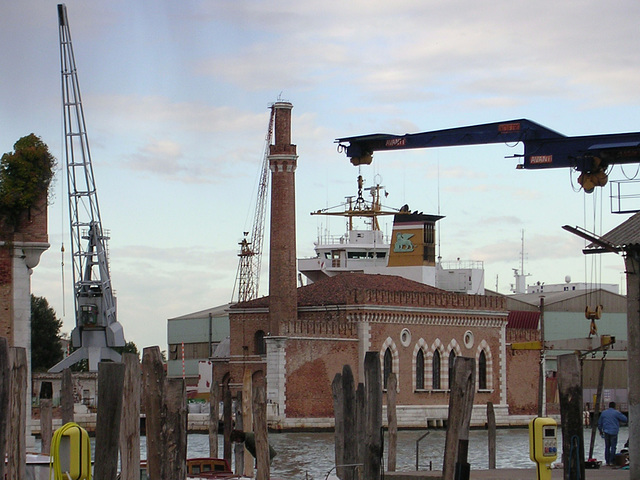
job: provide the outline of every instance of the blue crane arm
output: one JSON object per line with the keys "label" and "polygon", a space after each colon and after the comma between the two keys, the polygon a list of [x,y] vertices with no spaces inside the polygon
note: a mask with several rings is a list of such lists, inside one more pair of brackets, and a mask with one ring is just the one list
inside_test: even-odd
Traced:
{"label": "blue crane arm", "polygon": [[640,163],[640,132],[581,136],[566,136],[532,121],[525,119],[506,121],[403,135],[377,134],[340,138],[335,141],[345,148],[346,154],[354,165],[369,164],[375,151],[393,150],[500,143],[522,143],[524,147],[523,163],[518,167],[528,169],[573,167],[582,172],[592,173],[604,171],[608,165],[627,163]]}

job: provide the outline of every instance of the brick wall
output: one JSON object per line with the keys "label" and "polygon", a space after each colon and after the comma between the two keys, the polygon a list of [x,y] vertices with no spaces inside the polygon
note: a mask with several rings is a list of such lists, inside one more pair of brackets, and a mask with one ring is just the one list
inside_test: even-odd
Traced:
{"label": "brick wall", "polygon": [[10,344],[13,344],[12,339],[13,311],[12,306],[13,302],[12,273],[12,257],[11,259],[12,250],[9,246],[4,245],[0,247],[0,335],[8,339]]}
{"label": "brick wall", "polygon": [[291,339],[287,341],[286,390],[287,405],[286,410],[288,418],[316,417],[332,417],[334,411],[331,384],[336,374],[342,372],[343,365],[348,364],[352,365],[352,370],[356,370],[354,361],[357,357],[357,342],[338,342],[325,340]]}
{"label": "brick wall", "polygon": [[[507,377],[509,381],[507,393],[507,399],[509,406],[509,413],[513,415],[524,414],[537,414],[538,406],[539,358],[540,354],[539,350],[513,350],[507,348]],[[508,328],[507,333],[507,343],[534,341],[541,339],[538,329],[516,329]]]}

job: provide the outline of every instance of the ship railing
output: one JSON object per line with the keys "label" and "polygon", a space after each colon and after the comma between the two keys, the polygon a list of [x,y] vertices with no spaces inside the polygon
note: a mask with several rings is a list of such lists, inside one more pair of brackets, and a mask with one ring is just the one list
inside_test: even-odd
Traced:
{"label": "ship railing", "polygon": [[477,269],[481,270],[484,269],[484,262],[476,260],[456,260],[454,261],[445,261],[439,263],[440,268],[444,270],[469,269]]}

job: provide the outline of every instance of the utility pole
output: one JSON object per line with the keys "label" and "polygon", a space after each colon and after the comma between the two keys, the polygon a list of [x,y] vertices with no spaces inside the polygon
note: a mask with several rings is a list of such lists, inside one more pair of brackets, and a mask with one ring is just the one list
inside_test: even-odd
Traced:
{"label": "utility pole", "polygon": [[538,398],[538,416],[543,418],[546,414],[546,375],[545,348],[544,344],[545,340],[544,319],[544,296],[540,296],[540,340],[541,344],[540,357],[539,375]]}

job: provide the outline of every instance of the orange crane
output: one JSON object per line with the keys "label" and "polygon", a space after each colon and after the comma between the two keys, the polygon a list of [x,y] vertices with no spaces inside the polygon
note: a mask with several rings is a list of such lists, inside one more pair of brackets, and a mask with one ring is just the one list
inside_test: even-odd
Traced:
{"label": "orange crane", "polygon": [[[267,204],[267,194],[269,182],[269,148],[272,140],[275,114],[275,110],[272,106],[265,142],[262,167],[259,179],[256,204],[252,229],[250,232],[244,232],[244,237],[240,244],[239,262],[232,300],[237,286],[238,293],[237,302],[243,302],[257,298],[259,290],[259,285],[262,257],[262,248],[264,236],[265,216]],[[251,237],[247,238],[250,233]]]}

